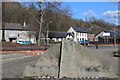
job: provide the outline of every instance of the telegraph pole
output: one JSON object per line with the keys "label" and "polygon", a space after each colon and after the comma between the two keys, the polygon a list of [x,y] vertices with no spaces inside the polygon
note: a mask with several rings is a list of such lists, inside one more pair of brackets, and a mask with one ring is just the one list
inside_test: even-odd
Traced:
{"label": "telegraph pole", "polygon": [[5,37],[5,2],[2,2],[2,40],[0,41],[5,42],[6,42]]}
{"label": "telegraph pole", "polygon": [[40,20],[39,30],[38,41],[38,45],[40,45],[41,41],[41,37],[42,27],[43,17],[43,13],[42,2],[39,2],[40,9],[39,13],[40,11],[40,17],[39,15],[40,19],[39,22]]}

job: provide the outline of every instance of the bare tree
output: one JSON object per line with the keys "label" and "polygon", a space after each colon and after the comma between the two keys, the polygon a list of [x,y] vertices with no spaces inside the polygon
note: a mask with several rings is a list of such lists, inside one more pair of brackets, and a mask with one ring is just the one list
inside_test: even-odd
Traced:
{"label": "bare tree", "polygon": [[38,45],[40,45],[41,41],[41,33],[43,20],[43,13],[42,2],[39,2],[40,12],[39,10],[40,16],[40,23],[39,30],[38,41]]}

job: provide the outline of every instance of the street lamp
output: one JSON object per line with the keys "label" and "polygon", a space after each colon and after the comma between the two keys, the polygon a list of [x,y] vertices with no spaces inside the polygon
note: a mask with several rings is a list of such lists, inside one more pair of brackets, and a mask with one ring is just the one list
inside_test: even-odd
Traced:
{"label": "street lamp", "polygon": [[[114,24],[114,46],[116,46],[116,26]],[[119,14],[120,14],[118,11],[117,14],[119,19]],[[114,19],[117,18],[117,16],[115,14]],[[114,21],[115,21],[116,20],[114,20]]]}
{"label": "street lamp", "polygon": [[[116,28],[114,24],[114,46],[116,46],[116,33],[115,35],[116,29],[115,31]],[[114,16],[114,20],[116,17],[117,16]]]}
{"label": "street lamp", "polygon": [[5,37],[5,2],[2,2],[2,40],[0,41],[5,42],[6,42]]}

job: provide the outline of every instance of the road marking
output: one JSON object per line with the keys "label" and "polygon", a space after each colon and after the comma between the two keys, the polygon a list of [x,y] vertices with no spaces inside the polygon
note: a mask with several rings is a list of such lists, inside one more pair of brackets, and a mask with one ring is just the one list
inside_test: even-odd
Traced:
{"label": "road marking", "polygon": [[33,56],[23,56],[23,57],[11,58],[4,59],[0,60],[0,61],[4,61],[17,59],[21,59],[31,57]]}

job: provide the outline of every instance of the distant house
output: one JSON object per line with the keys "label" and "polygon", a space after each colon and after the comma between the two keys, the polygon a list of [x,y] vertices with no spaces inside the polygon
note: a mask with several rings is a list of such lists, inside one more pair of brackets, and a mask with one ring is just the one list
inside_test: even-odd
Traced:
{"label": "distant house", "polygon": [[95,32],[94,34],[91,30],[88,34],[88,41],[89,39],[90,43],[94,43]]}
{"label": "distant house", "polygon": [[[36,43],[36,39],[35,35],[36,35],[34,31],[30,31],[25,25],[23,27],[21,24],[15,23],[5,23],[5,39],[7,42],[11,42],[22,41],[30,41],[35,44]],[[1,35],[0,36],[0,41],[2,38],[2,26],[0,26],[0,31]]]}
{"label": "distant house", "polygon": [[[52,31],[48,33],[48,38],[55,41],[55,42],[59,42],[63,40],[64,39],[69,39],[74,37],[69,33],[65,32],[63,32]],[[44,33],[45,36],[47,36],[47,33]]]}
{"label": "distant house", "polygon": [[[84,40],[89,40],[93,41],[94,34],[89,32],[91,32],[91,29],[87,28],[79,27],[74,27],[76,26],[72,27],[68,30],[68,33],[71,33],[73,35],[74,41],[75,42],[77,43]],[[92,36],[92,37],[91,38],[91,36]]]}
{"label": "distant house", "polygon": [[95,40],[96,42],[101,43],[105,43],[103,44],[108,43],[114,43],[114,39],[115,37],[117,44],[120,40],[119,37],[119,33],[117,32],[106,30],[102,30],[102,31],[97,34],[96,33]]}

